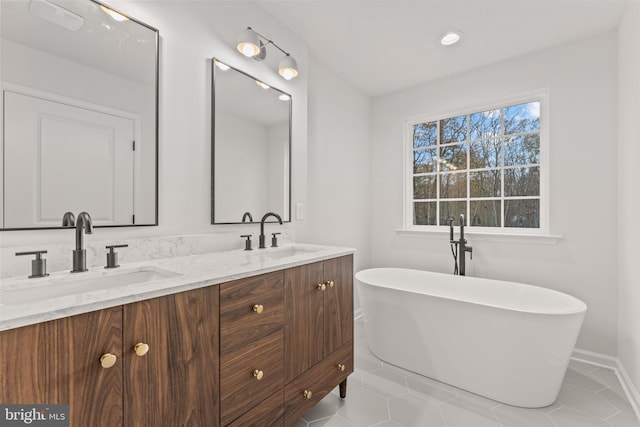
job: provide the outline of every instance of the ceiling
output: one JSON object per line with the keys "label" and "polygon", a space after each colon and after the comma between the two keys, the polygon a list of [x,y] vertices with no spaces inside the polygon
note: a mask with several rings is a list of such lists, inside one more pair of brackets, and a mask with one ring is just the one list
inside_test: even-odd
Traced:
{"label": "ceiling", "polygon": [[[286,0],[254,0],[257,4],[300,36],[308,43],[311,56],[320,61],[369,96],[377,96],[397,91],[429,81],[451,75],[615,29],[622,18],[627,2],[623,0]],[[445,47],[439,44],[439,36],[449,30],[459,30],[464,34],[463,39],[455,46]]]}

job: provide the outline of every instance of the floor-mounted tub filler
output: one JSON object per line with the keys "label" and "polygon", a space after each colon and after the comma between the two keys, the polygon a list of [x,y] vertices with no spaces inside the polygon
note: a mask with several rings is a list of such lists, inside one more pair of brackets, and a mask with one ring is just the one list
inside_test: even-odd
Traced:
{"label": "floor-mounted tub filler", "polygon": [[371,351],[382,360],[391,364],[509,405],[532,408],[548,406],[556,401],[587,307],[585,303],[574,297],[554,290],[518,283],[397,268],[373,268],[356,273],[357,286],[364,316],[366,334]]}

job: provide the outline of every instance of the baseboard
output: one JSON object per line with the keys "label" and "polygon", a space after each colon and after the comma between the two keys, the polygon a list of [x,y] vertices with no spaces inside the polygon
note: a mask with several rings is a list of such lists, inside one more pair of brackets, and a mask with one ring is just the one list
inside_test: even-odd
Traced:
{"label": "baseboard", "polygon": [[618,358],[594,352],[578,349],[574,349],[573,353],[571,358],[578,361],[609,369],[614,371],[638,419],[640,419],[640,393],[639,393],[621,362]]}

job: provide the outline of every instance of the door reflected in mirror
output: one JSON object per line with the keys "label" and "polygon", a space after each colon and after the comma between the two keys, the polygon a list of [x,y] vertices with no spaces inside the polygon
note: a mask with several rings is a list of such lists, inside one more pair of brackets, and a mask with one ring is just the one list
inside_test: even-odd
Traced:
{"label": "door reflected in mirror", "polygon": [[0,1],[0,83],[2,91],[1,108],[3,129],[0,188],[3,207],[0,211],[0,229],[59,228],[64,212],[90,212],[95,226],[157,225],[158,31],[93,0],[31,0],[27,1]]}
{"label": "door reflected in mirror", "polygon": [[213,88],[213,103],[212,192],[212,224],[242,223],[247,211],[254,221],[258,222],[264,213],[271,212],[279,213],[283,221],[290,221],[290,172],[292,99],[290,95],[261,81],[214,58],[212,62]]}

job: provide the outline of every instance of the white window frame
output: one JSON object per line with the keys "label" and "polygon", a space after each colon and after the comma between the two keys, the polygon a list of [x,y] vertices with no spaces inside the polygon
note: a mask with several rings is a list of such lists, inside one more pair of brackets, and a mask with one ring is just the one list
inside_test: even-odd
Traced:
{"label": "white window frame", "polygon": [[[448,231],[444,225],[413,225],[413,164],[414,160],[413,153],[413,126],[417,124],[432,122],[455,117],[532,102],[540,102],[540,161],[539,228],[504,227],[504,218],[501,219],[502,227],[477,227],[469,226],[468,230],[471,234],[475,232],[480,234],[525,235],[549,235],[550,228],[549,217],[549,89],[544,89],[497,100],[487,104],[480,104],[451,111],[413,116],[404,120],[404,156],[403,181],[404,185],[403,194],[403,231],[414,232],[440,232]],[[468,190],[466,201],[472,200]],[[467,179],[467,191],[470,184]],[[457,217],[454,223],[458,224]]]}

